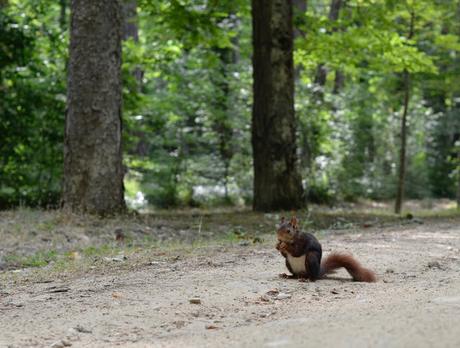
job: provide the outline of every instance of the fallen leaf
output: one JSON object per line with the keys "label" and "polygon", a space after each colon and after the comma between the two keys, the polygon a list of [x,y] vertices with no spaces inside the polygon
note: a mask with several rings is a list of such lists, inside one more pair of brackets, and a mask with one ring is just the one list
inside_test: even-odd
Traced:
{"label": "fallen leaf", "polygon": [[270,302],[270,298],[269,298],[265,295],[263,295],[259,297],[259,300],[263,302]]}
{"label": "fallen leaf", "polygon": [[112,295],[113,298],[118,299],[123,297],[123,295],[121,293],[117,292],[113,292]]}
{"label": "fallen leaf", "polygon": [[81,256],[79,252],[77,251],[73,251],[71,252],[70,252],[68,256],[70,258],[68,259],[76,260],[80,260],[81,258]]}

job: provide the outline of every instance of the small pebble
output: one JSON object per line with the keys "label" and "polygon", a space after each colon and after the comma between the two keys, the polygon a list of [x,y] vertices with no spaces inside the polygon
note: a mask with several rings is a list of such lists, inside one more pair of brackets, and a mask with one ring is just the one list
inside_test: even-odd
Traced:
{"label": "small pebble", "polygon": [[427,266],[429,267],[427,268],[433,268],[440,269],[442,270],[443,268],[439,262],[437,261],[431,261],[433,262],[429,262]]}
{"label": "small pebble", "polygon": [[54,343],[49,347],[52,348],[60,348],[69,347],[73,345],[68,341],[66,340],[61,340]]}
{"label": "small pebble", "polygon": [[282,292],[278,294],[275,298],[275,299],[280,300],[288,299],[291,298],[291,294],[283,293]]}
{"label": "small pebble", "polygon": [[80,325],[77,325],[77,326],[73,328],[78,332],[83,333],[92,333],[92,330],[86,328]]}

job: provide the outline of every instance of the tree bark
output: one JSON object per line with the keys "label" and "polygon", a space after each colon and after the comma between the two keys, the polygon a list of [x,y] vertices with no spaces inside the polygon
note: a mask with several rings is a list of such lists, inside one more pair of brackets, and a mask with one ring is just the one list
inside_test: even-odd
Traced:
{"label": "tree bark", "polygon": [[294,111],[294,86],[292,0],[252,0],[253,45],[254,49],[253,58],[253,87],[254,99],[252,115],[252,142],[254,166],[254,194],[253,209],[259,211],[265,211],[297,209],[303,207],[305,203],[301,179],[298,169],[296,146],[296,123]]}
{"label": "tree bark", "polygon": [[[399,166],[398,185],[395,206],[395,213],[400,214],[402,210],[403,203],[404,197],[405,181],[406,171],[406,155],[407,133],[407,118],[410,95],[410,74],[406,68],[403,73],[404,87],[404,99],[403,114],[401,120],[401,140],[400,153]],[[411,17],[410,22],[409,33],[407,37],[410,41],[414,34],[414,27],[415,13],[411,11]]]}
{"label": "tree bark", "polygon": [[121,138],[122,122],[121,46],[122,30],[122,8],[119,0],[71,0],[71,11],[70,54],[68,77],[68,88],[64,156],[64,176],[63,207],[72,211],[82,213],[94,213],[103,215],[116,213],[125,209],[123,179]]}

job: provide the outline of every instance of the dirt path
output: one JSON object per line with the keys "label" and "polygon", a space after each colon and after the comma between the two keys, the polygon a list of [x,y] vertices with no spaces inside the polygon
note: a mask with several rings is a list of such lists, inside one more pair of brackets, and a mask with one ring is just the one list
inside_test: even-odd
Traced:
{"label": "dirt path", "polygon": [[[130,272],[122,271],[111,274],[97,274],[71,280],[16,285],[12,282],[0,286],[0,347],[52,346],[97,347],[293,347],[320,345],[326,347],[460,347],[460,226],[454,221],[401,228],[370,229],[337,236],[329,236],[321,240],[326,255],[331,250],[350,250],[366,265],[376,270],[380,280],[374,284],[350,282],[345,272],[339,272],[336,279],[321,280],[315,283],[306,283],[278,278],[278,274],[285,271],[282,258],[270,246],[209,248],[209,255],[183,257],[167,263],[166,258],[154,257],[149,265]],[[193,298],[199,298],[199,304],[189,303]]]}

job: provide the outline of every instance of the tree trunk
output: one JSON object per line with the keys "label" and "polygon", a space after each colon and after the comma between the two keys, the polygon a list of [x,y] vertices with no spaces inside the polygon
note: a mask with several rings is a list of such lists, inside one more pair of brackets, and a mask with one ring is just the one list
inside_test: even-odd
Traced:
{"label": "tree trunk", "polygon": [[254,194],[253,209],[259,211],[270,211],[282,209],[288,210],[301,208],[305,205],[303,190],[298,169],[296,149],[296,123],[294,111],[294,86],[292,0],[252,0],[253,44],[254,48],[253,59],[253,87],[254,99],[252,115],[252,141],[254,168]]}
{"label": "tree trunk", "polygon": [[405,178],[406,172],[406,154],[407,132],[407,117],[409,100],[410,82],[410,75],[406,69],[404,72],[404,101],[403,114],[401,120],[401,137],[400,154],[399,165],[398,186],[395,207],[395,213],[400,215],[402,208],[402,204],[404,197]]}
{"label": "tree trunk", "polygon": [[304,37],[305,33],[298,27],[304,24],[305,24],[306,20],[305,13],[306,15],[307,7],[307,0],[293,0],[293,7],[294,29],[294,40],[298,37]]}
{"label": "tree trunk", "polygon": [[[403,73],[404,85],[404,100],[403,113],[401,121],[401,140],[400,153],[399,166],[398,185],[395,206],[395,213],[400,215],[402,208],[404,197],[405,180],[406,172],[406,155],[407,133],[407,116],[409,103],[410,93],[410,75],[406,68]],[[411,15],[409,33],[407,37],[409,41],[413,37],[414,31],[414,27],[415,13],[411,11]]]}
{"label": "tree trunk", "polygon": [[59,22],[61,30],[64,31],[67,29],[67,4],[68,0],[59,0],[60,8]]}
{"label": "tree trunk", "polygon": [[[138,17],[137,14],[137,0],[123,0],[123,40],[127,40],[131,38],[136,42],[140,41],[139,40]],[[141,91],[142,83],[144,72],[140,67],[136,67],[133,72],[137,85],[138,91]]]}
{"label": "tree trunk", "polygon": [[[306,14],[308,6],[307,0],[293,0],[293,7],[294,29],[294,41],[301,36],[305,41],[306,37],[306,33],[300,29],[306,24]],[[302,169],[306,168],[311,169],[312,165],[312,152],[310,142],[310,138],[308,132],[302,131],[302,126],[300,126],[299,139],[300,157],[300,162],[299,164]],[[303,87],[303,86],[300,80],[302,69],[302,65],[298,65],[294,67],[295,87],[295,93],[297,93],[298,89]],[[296,114],[298,114],[296,109]],[[299,117],[296,118],[299,120]]]}
{"label": "tree trunk", "polygon": [[[219,73],[214,84],[218,91],[215,98],[216,115],[214,120],[213,127],[218,136],[218,151],[224,167],[223,174],[223,180],[225,195],[224,197],[226,201],[230,201],[229,192],[229,187],[230,165],[235,153],[233,142],[234,131],[232,119],[230,112],[230,107],[232,91],[231,90],[230,79],[232,72],[231,68],[238,64],[240,57],[237,47],[239,47],[239,36],[232,37],[232,47],[218,48],[216,46],[215,51],[219,59]],[[234,13],[230,13],[225,19],[225,24],[228,30],[232,30],[237,31],[240,21],[239,17]]]}
{"label": "tree trunk", "polygon": [[[234,131],[232,119],[230,112],[231,102],[231,81],[232,67],[238,63],[239,58],[239,53],[236,48],[239,44],[239,38],[236,36],[232,38],[232,47],[213,47],[214,52],[219,61],[217,71],[211,75],[211,79],[215,92],[212,101],[213,108],[212,127],[217,136],[217,148],[220,159],[223,165],[223,171],[220,177],[224,186],[224,199],[229,202],[229,186],[230,165],[235,152],[234,153],[233,139]],[[232,30],[237,31],[240,24],[240,20],[236,14],[230,11],[227,16],[222,18],[218,25],[225,30]]]}
{"label": "tree trunk", "polygon": [[234,50],[231,48],[215,48],[215,51],[219,59],[219,73],[214,82],[216,89],[217,89],[214,101],[215,113],[213,123],[213,128],[218,137],[218,152],[224,166],[223,179],[225,194],[225,199],[229,200],[228,189],[228,183],[230,166],[234,153],[232,143],[233,135],[233,131],[231,119],[229,112],[230,85],[229,84],[229,69],[235,58]]}
{"label": "tree trunk", "polygon": [[[139,41],[139,34],[137,8],[137,0],[123,0],[123,32],[122,37],[124,41],[131,39],[138,44]],[[142,128],[144,127],[145,119],[137,121],[138,129],[125,129],[125,131],[129,133],[129,135],[136,139],[136,143],[131,150],[127,149],[129,154],[134,154],[141,157],[147,156],[150,150],[150,147],[148,141],[148,136]],[[142,91],[144,71],[139,66],[135,66],[131,71],[131,74],[134,78],[134,83],[132,84],[128,81],[124,86],[129,92],[134,94],[143,92]]]}
{"label": "tree trunk", "polygon": [[[456,186],[457,184],[456,191],[456,197],[457,209],[460,209],[460,133],[456,132],[453,136],[453,150],[456,154],[456,159],[455,164],[456,162],[457,179]],[[457,110],[460,105],[460,103],[454,103],[453,106]],[[454,97],[454,99],[458,99],[456,98]],[[455,154],[452,155],[455,156]]]}
{"label": "tree trunk", "polygon": [[[458,137],[456,140],[456,144],[453,145],[456,146],[457,150],[457,157],[458,161],[457,166],[457,191],[456,195],[457,207],[460,211],[460,134],[457,133]],[[454,96],[458,97],[453,100],[456,100],[455,107],[457,110],[460,109],[460,97],[458,93]],[[460,14],[460,2],[459,4],[458,2],[456,14],[457,12],[457,18],[459,18]],[[459,64],[460,66],[460,60],[457,55],[456,62],[458,67]],[[456,33],[460,36],[460,31]]]}
{"label": "tree trunk", "polygon": [[341,70],[336,70],[335,73],[334,85],[332,93],[334,94],[338,94],[343,87],[345,83],[345,77]]}
{"label": "tree trunk", "polygon": [[[326,83],[327,79],[327,73],[328,73],[327,69],[323,63],[318,65],[314,81],[318,88],[315,93],[317,99],[322,100],[324,96],[324,92],[323,89]],[[328,17],[330,21],[337,21],[339,17],[341,6],[342,8],[342,0],[331,0],[330,9]],[[339,80],[336,80],[334,86],[334,93],[342,86],[339,84],[343,82],[340,77]],[[336,77],[338,76],[336,73]]]}
{"label": "tree trunk", "polygon": [[137,0],[124,0],[123,3],[123,40],[126,40],[132,37],[135,42],[138,42],[139,38],[137,20]]}
{"label": "tree trunk", "polygon": [[460,209],[460,149],[458,150],[457,161],[458,159],[457,168],[457,190],[456,197],[457,205],[457,209]]}
{"label": "tree trunk", "polygon": [[64,181],[63,204],[65,208],[75,212],[85,212],[105,215],[119,212],[125,209],[123,181],[121,138],[122,121],[121,114],[122,103],[121,64],[122,10],[119,0],[71,0],[71,11],[70,54],[68,77],[68,90],[64,155]]}

